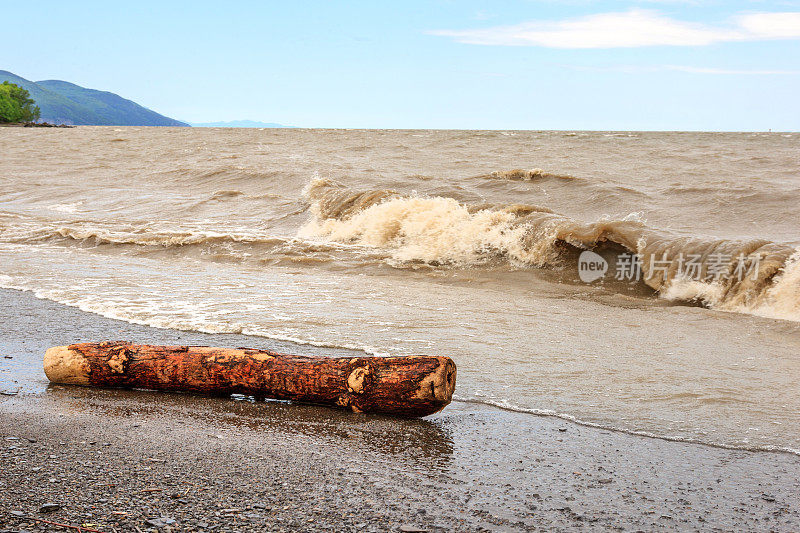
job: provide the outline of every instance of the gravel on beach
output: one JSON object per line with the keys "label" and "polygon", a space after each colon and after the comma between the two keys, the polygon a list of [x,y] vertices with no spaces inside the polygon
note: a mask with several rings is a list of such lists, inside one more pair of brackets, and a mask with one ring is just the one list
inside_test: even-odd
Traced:
{"label": "gravel on beach", "polygon": [[40,367],[46,347],[80,341],[125,339],[140,342],[264,347],[281,351],[324,353],[323,349],[235,335],[211,335],[150,328],[100,317],[11,290],[0,290],[0,392],[0,446],[0,531],[70,531],[47,521],[101,531],[524,531],[545,528],[549,530],[759,530],[790,531],[800,529],[800,457],[792,454],[735,450],[643,437],[579,425],[555,418],[506,411],[488,406],[455,401],[440,414],[420,420],[403,420],[279,402],[255,402],[247,398],[217,398],[143,391],[101,390],[48,385]]}

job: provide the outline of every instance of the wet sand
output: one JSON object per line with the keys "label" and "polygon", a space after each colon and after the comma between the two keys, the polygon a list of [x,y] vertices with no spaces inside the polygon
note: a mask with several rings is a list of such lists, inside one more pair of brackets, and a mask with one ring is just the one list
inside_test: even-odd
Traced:
{"label": "wet sand", "polygon": [[[785,453],[749,452],[641,437],[568,423],[559,419],[517,413],[456,401],[441,413],[418,421],[348,413],[320,407],[140,391],[97,390],[47,385],[40,362],[47,347],[79,341],[124,339],[139,342],[261,347],[296,353],[348,353],[237,335],[213,335],[156,329],[103,318],[15,291],[0,289],[0,391],[17,394],[0,396],[0,531],[63,529],[32,521],[36,518],[106,531],[166,530],[181,531],[415,531],[523,531],[537,528],[603,530],[797,530],[800,526],[800,457]],[[39,513],[44,503],[58,504],[57,511]]]}

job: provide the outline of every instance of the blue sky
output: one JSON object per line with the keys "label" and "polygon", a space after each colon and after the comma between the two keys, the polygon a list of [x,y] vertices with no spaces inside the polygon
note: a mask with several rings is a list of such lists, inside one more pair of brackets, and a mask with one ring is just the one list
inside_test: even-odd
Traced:
{"label": "blue sky", "polygon": [[114,2],[46,2],[35,1],[4,4],[4,19],[28,21],[19,27],[6,24],[0,67],[32,80],[62,79],[88,87],[109,90],[171,117],[193,122],[250,119],[309,127],[530,129],[737,130],[800,130],[800,2],[674,0],[627,2],[577,0],[345,2],[137,2],[122,6]]}

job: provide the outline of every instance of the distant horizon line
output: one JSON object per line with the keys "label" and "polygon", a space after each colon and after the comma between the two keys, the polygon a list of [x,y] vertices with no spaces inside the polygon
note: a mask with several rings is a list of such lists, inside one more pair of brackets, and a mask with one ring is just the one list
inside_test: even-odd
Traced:
{"label": "distant horizon line", "polygon": [[[388,131],[476,131],[499,132],[544,132],[567,133],[787,133],[791,134],[800,133],[800,130],[729,130],[725,129],[721,130],[689,129],[682,130],[674,129],[567,129],[528,129],[506,128],[456,128],[448,127],[434,128],[424,127],[420,128],[402,127],[335,127],[313,126],[297,126],[281,124],[277,126],[265,127],[263,129],[294,129],[317,130]],[[102,127],[172,127],[179,128],[184,127],[201,128],[227,127],[225,126],[204,126],[200,124],[218,124],[248,121],[191,122],[190,122],[185,120],[189,126],[100,126]],[[257,129],[258,127],[253,128],[240,126],[226,126],[230,129]],[[266,124],[278,124],[276,123],[262,123]],[[249,121],[257,123],[261,121]]]}

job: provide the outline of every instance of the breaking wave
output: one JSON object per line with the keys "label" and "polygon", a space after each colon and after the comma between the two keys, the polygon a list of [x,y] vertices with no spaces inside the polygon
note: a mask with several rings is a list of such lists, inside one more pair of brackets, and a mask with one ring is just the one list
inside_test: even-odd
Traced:
{"label": "breaking wave", "polygon": [[580,179],[570,175],[553,173],[537,168],[529,170],[521,169],[516,169],[505,171],[495,171],[479,177],[487,179],[492,179],[514,181],[533,181],[550,179],[563,180],[576,180]]}
{"label": "breaking wave", "polygon": [[313,217],[299,232],[299,236],[382,249],[393,264],[422,263],[440,266],[468,267],[503,261],[514,267],[565,268],[567,259],[582,250],[599,250],[611,247],[635,257],[639,271],[636,276],[661,297],[669,300],[699,303],[713,309],[746,313],[773,318],[800,321],[800,247],[764,240],[734,240],[684,236],[651,228],[638,216],[583,222],[555,213],[546,207],[518,204],[496,205],[469,205],[447,197],[406,196],[390,190],[352,191],[333,181],[316,178],[303,191]]}

